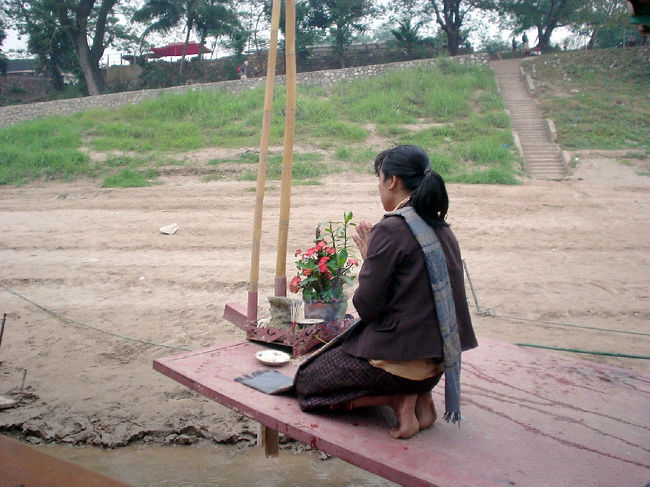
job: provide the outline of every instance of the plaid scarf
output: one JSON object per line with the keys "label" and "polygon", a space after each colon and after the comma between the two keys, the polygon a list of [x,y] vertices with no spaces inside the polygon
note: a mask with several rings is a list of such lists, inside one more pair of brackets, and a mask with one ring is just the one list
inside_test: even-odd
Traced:
{"label": "plaid scarf", "polygon": [[424,255],[435,304],[436,313],[443,342],[443,349],[445,372],[445,412],[443,417],[445,421],[455,423],[461,421],[460,408],[460,388],[461,348],[458,330],[454,300],[444,253],[439,240],[435,232],[416,212],[411,206],[398,209],[385,216],[396,215],[403,218],[416,238]]}

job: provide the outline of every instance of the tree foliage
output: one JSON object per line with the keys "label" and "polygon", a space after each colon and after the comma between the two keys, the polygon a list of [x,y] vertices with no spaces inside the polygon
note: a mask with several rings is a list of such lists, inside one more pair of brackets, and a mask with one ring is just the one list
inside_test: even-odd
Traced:
{"label": "tree foliage", "polygon": [[132,19],[137,22],[149,24],[143,35],[143,39],[149,32],[157,32],[166,34],[182,25],[185,32],[184,47],[179,69],[179,75],[183,73],[184,62],[191,33],[194,32],[202,42],[209,34],[218,37],[226,33],[236,38],[235,34],[238,30],[239,25],[236,14],[231,8],[229,0],[147,0],[143,6],[133,14]]}
{"label": "tree foliage", "polygon": [[[316,44],[321,40],[323,36],[319,27],[313,25],[310,13],[310,7],[309,0],[298,0],[295,5],[296,26],[295,29],[295,47],[298,60],[306,60],[310,55],[310,47]],[[286,36],[285,2],[281,2],[280,20],[279,27],[280,31]],[[265,15],[268,22],[270,23],[272,12],[272,0],[265,0]]]}
{"label": "tree foliage", "polygon": [[43,72],[50,77],[53,87],[58,90],[64,89],[63,72],[73,72],[80,73],[79,64],[74,53],[74,45],[72,39],[59,25],[52,2],[45,0],[35,2],[21,3],[20,7],[24,9],[22,15],[24,22],[21,26],[20,32],[28,36],[27,48],[29,52],[37,56]]}
{"label": "tree foliage", "polygon": [[121,0],[11,0],[5,3],[9,6],[9,14],[20,32],[29,36],[28,45],[29,50],[40,57],[44,56],[48,69],[60,69],[68,62],[63,52],[66,45],[72,47],[77,63],[85,81],[89,94],[94,95],[102,93],[105,89],[105,83],[99,64],[105,49],[114,39],[115,32],[110,28],[115,19],[112,15],[114,6]]}
{"label": "tree foliage", "polygon": [[[1,15],[0,16],[0,45],[1,47],[3,43],[6,38],[6,28],[5,21]],[[1,5],[3,12],[5,8],[4,3],[5,2],[0,2],[0,7]]]}
{"label": "tree foliage", "polygon": [[307,0],[309,9],[307,25],[328,31],[333,40],[332,45],[334,53],[339,59],[341,67],[345,67],[344,54],[345,48],[351,44],[354,33],[362,33],[368,28],[364,21],[376,11],[370,0]]}
{"label": "tree foliage", "polygon": [[434,16],[437,23],[446,35],[449,54],[454,55],[458,54],[459,46],[464,40],[461,31],[464,22],[468,13],[478,7],[478,2],[473,0],[428,0],[427,10]]}
{"label": "tree foliage", "polygon": [[419,34],[419,31],[423,23],[422,21],[418,22],[413,25],[411,24],[411,20],[407,18],[403,20],[398,21],[398,29],[392,29],[391,32],[397,41],[399,45],[403,47],[407,52],[408,57],[411,57],[415,47],[422,43],[422,38]]}
{"label": "tree foliage", "polygon": [[[8,60],[6,56],[0,51],[0,75],[6,76],[8,64]],[[6,32],[5,23],[2,16],[0,14],[0,45],[1,47],[6,37]],[[0,2],[0,6],[2,6],[2,2]],[[3,9],[4,11],[4,6]]]}
{"label": "tree foliage", "polygon": [[542,49],[548,49],[551,36],[554,30],[559,27],[570,26],[574,24],[581,8],[588,3],[581,0],[489,0],[481,2],[481,7],[491,9],[501,13],[503,21],[517,32],[522,32],[533,28],[537,30],[537,45]]}
{"label": "tree foliage", "polygon": [[617,0],[592,0],[589,2],[584,2],[583,6],[576,12],[575,18],[572,30],[577,33],[589,36],[587,48],[600,47],[614,47],[627,40],[626,33],[630,33],[629,22],[629,13],[624,2]]}

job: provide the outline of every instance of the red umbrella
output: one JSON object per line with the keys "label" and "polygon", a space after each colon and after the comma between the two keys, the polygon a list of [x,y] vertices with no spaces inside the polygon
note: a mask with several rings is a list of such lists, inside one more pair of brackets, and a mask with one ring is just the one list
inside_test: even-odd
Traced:
{"label": "red umbrella", "polygon": [[[183,55],[184,42],[180,42],[178,43],[173,43],[160,47],[151,48],[154,54],[154,57],[181,56]],[[191,42],[187,44],[186,55],[195,55],[200,53],[209,53],[212,51],[203,45],[196,42]]]}

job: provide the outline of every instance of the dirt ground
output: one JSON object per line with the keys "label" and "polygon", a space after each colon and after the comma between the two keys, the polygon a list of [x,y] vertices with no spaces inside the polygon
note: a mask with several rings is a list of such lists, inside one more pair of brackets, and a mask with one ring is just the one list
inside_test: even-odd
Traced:
{"label": "dirt ground", "polygon": [[[245,333],[222,318],[226,302],[245,302],[247,296],[255,183],[227,180],[204,182],[198,174],[175,174],[161,178],[165,184],[133,189],[101,189],[97,182],[43,183],[0,188],[0,283],[0,313],[7,314],[0,352],[0,394],[21,399],[21,406],[0,411],[0,431],[19,433],[28,440],[118,446],[133,441],[191,443],[198,437],[224,442],[249,442],[256,434],[256,425],[239,415],[186,389],[152,369],[152,360],[176,351],[127,339],[132,338],[191,350],[242,339]],[[583,157],[568,181],[526,181],[520,186],[449,185],[451,203],[449,220],[459,240],[479,304],[487,313],[477,313],[471,289],[467,288],[477,335],[498,340],[648,356],[650,309],[650,178],[605,156]],[[376,221],[382,216],[374,175],[342,174],[327,177],[321,186],[293,187],[287,274],[292,275],[293,250],[310,244],[317,221],[340,218],[344,211],[353,210],[356,220]],[[272,294],[279,205],[279,184],[272,182],[266,194],[262,245],[260,297]],[[649,360],[571,354],[576,357],[650,373]],[[558,323],[641,333],[637,335],[557,325]],[[162,235],[159,228],[176,222],[180,228],[176,235]],[[63,321],[13,293],[76,321]],[[260,316],[269,315],[261,298]],[[114,334],[100,333],[81,324]]]}

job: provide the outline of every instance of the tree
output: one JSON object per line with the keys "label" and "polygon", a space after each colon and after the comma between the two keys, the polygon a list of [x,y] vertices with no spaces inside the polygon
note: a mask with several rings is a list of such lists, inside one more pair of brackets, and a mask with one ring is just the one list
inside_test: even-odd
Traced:
{"label": "tree", "polygon": [[201,0],[198,10],[195,29],[202,45],[208,36],[215,36],[217,43],[221,36],[228,35],[232,38],[245,38],[245,44],[250,39],[251,32],[243,27],[239,21],[237,13],[231,8],[229,0]]}
{"label": "tree", "polygon": [[[106,88],[104,77],[99,67],[99,63],[104,53],[105,49],[111,42],[106,42],[106,28],[109,15],[119,0],[101,0],[97,6],[95,0],[70,0],[66,1],[55,0],[58,21],[71,37],[78,62],[84,77],[89,95],[97,95],[103,93]],[[87,42],[92,36],[92,43]]]}
{"label": "tree", "polygon": [[248,50],[254,50],[259,52],[268,46],[267,34],[270,27],[270,17],[271,5],[268,0],[262,2],[255,0],[237,0],[237,20],[241,26],[242,30],[249,33],[247,47]]}
{"label": "tree", "polygon": [[[43,31],[50,31],[49,43],[53,46],[60,41],[53,39],[61,33],[65,34],[70,41],[89,94],[94,95],[101,94],[105,89],[105,81],[99,65],[105,49],[112,40],[112,36],[106,34],[113,8],[121,0],[11,0],[11,14],[19,28],[25,33],[35,37],[32,44],[34,49],[41,50],[48,42],[48,38],[36,39],[43,36],[44,32],[39,32],[39,26],[43,26]],[[45,28],[44,19],[51,23]]]}
{"label": "tree", "polygon": [[[8,60],[6,56],[0,51],[0,75],[6,76],[8,64]],[[1,15],[0,18],[0,46],[2,45],[6,37],[6,33],[5,24]],[[4,5],[2,10],[4,11]]]}
{"label": "tree", "polygon": [[411,20],[408,18],[398,22],[398,29],[392,29],[391,32],[399,44],[405,48],[407,52],[409,59],[412,55],[414,48],[422,42],[422,40],[418,33],[422,25],[422,20],[414,25],[411,25]]}
{"label": "tree", "polygon": [[[0,46],[1,46],[6,38],[6,29],[5,22],[2,16],[0,16]],[[4,2],[0,2],[0,6],[1,4],[3,12],[5,9]]]}
{"label": "tree", "polygon": [[[309,47],[317,43],[322,37],[318,29],[312,22],[309,0],[298,0],[295,5],[296,28],[295,31],[295,47],[298,60],[306,60],[310,54]],[[286,36],[285,3],[281,2],[279,30]],[[268,22],[270,22],[272,11],[272,1],[268,0],[265,3],[265,12]]]}
{"label": "tree", "polygon": [[[608,47],[615,47],[619,41],[625,42],[626,37],[619,32],[626,32],[626,29],[629,25],[629,13],[624,2],[617,0],[593,0],[590,2],[585,2],[581,9],[577,12],[573,29],[576,33],[589,35],[589,40],[587,46],[588,49],[598,46],[605,47],[598,43],[599,33],[603,33],[603,39]],[[614,32],[613,40],[615,40],[613,43],[607,39]],[[617,34],[623,37],[616,41]]]}
{"label": "tree", "polygon": [[79,71],[72,38],[60,25],[56,13],[56,4],[50,0],[42,0],[27,2],[13,0],[8,6],[8,11],[13,18],[21,20],[15,24],[19,34],[28,36],[27,51],[37,56],[41,72],[50,77],[53,87],[57,90],[63,89],[64,85],[62,72],[68,72]]}
{"label": "tree", "polygon": [[449,54],[453,56],[458,54],[458,50],[460,45],[463,40],[461,32],[461,27],[468,13],[478,5],[478,1],[468,0],[429,0],[429,8],[435,17],[436,21],[442,30],[446,35]]}
{"label": "tree", "polygon": [[137,22],[150,24],[145,31],[142,38],[151,32],[168,33],[184,23],[185,38],[182,56],[178,74],[182,75],[190,36],[193,31],[203,41],[208,34],[218,36],[233,29],[237,25],[236,16],[228,5],[228,0],[147,0],[142,8],[134,13],[132,19]]}
{"label": "tree", "polygon": [[536,27],[538,40],[537,46],[544,50],[548,48],[552,32],[557,28],[572,25],[576,20],[578,13],[586,2],[579,0],[495,0],[482,3],[488,7],[499,12],[507,14],[506,23],[510,23],[515,30],[521,32]]}
{"label": "tree", "polygon": [[309,8],[309,17],[307,24],[325,31],[329,30],[333,40],[333,51],[339,59],[341,67],[346,67],[344,58],[345,48],[351,44],[354,32],[364,32],[367,28],[363,21],[375,11],[370,0],[308,0]]}

